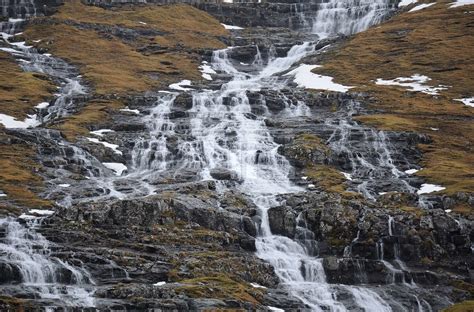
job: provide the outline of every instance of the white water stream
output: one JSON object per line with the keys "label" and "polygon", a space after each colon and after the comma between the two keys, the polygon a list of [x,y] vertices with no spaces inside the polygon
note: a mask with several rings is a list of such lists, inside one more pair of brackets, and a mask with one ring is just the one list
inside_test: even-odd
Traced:
{"label": "white water stream", "polygon": [[[143,173],[153,174],[172,169],[176,172],[184,170],[195,170],[201,179],[212,179],[211,171],[218,169],[230,170],[236,177],[234,187],[251,197],[259,209],[261,220],[257,242],[257,255],[271,264],[284,287],[314,311],[343,311],[355,309],[378,312],[391,311],[389,304],[378,294],[372,290],[362,287],[328,284],[321,259],[312,256],[306,247],[289,238],[272,234],[268,218],[268,210],[278,205],[277,195],[303,191],[289,181],[290,163],[277,152],[279,146],[273,139],[265,125],[264,118],[252,114],[247,91],[259,91],[263,89],[279,90],[287,84],[279,74],[288,70],[300,60],[314,51],[314,43],[306,42],[291,48],[286,57],[272,58],[265,63],[258,52],[254,64],[261,69],[253,74],[240,72],[228,57],[228,51],[233,48],[215,51],[211,65],[214,70],[231,76],[232,80],[223,84],[219,90],[192,91],[193,107],[188,112],[191,116],[189,137],[178,142],[178,159],[172,159],[168,146],[168,140],[175,134],[176,128],[168,117],[176,95],[163,95],[149,118],[148,123],[151,127],[150,140],[142,140],[136,146],[132,156],[133,171],[126,178],[143,178]],[[45,239],[34,231],[25,234],[28,229],[10,221],[3,221],[7,230],[7,243],[0,245],[5,251],[13,245],[15,240],[19,241],[18,255],[12,251],[7,252],[8,261],[18,260],[26,286],[47,287],[39,293],[45,296],[49,293],[55,294],[48,285],[59,282],[55,274],[57,267],[73,270],[70,266],[48,256],[49,248]],[[348,34],[360,31],[379,21],[387,6],[386,1],[377,0],[366,4],[353,1],[332,1],[322,5],[313,26],[313,31],[323,37],[338,33]],[[81,90],[79,80],[67,80],[61,93],[67,99]],[[292,117],[307,115],[309,111],[302,102],[296,107],[290,107],[282,113]],[[31,68],[46,61],[35,56],[28,55],[29,51],[22,48],[17,51],[24,54],[28,62],[26,68]],[[350,297],[357,307],[346,307],[337,296],[342,293]],[[30,261],[37,263],[33,272],[23,269]],[[77,285],[83,282],[84,273],[73,269],[81,274],[76,277]],[[63,114],[60,109],[48,113],[56,117]],[[38,244],[44,244],[39,254],[32,246]],[[219,181],[219,189],[224,190],[229,186]],[[67,100],[58,107],[67,107]],[[91,302],[81,304],[89,306]],[[11,44],[7,38],[4,42]]]}

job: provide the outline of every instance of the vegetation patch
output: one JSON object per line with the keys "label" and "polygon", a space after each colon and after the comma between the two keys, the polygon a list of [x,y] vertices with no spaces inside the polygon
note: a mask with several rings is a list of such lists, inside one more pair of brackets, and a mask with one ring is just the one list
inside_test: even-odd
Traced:
{"label": "vegetation patch", "polygon": [[[431,144],[419,145],[425,156],[421,164],[423,169],[416,174],[422,176],[432,183],[440,184],[447,188],[444,193],[471,192],[474,188],[474,157],[472,151],[474,132],[474,109],[454,100],[474,95],[474,60],[471,53],[474,48],[474,35],[472,31],[472,17],[465,13],[467,7],[449,8],[448,1],[441,1],[430,7],[413,13],[402,13],[382,25],[356,35],[342,46],[324,57],[322,68],[314,69],[319,73],[333,76],[337,81],[346,85],[357,86],[357,90],[369,93],[374,99],[371,106],[378,114],[357,117],[359,121],[381,129],[399,131],[413,131],[427,135],[433,140]],[[399,77],[409,77],[415,74],[425,75],[432,79],[426,83],[431,86],[443,85],[448,87],[435,96],[419,92],[413,92],[398,86],[376,85],[377,78],[392,79]]]}
{"label": "vegetation patch", "polygon": [[34,73],[24,72],[9,53],[0,51],[0,113],[12,116],[20,120],[24,120],[28,114],[34,113],[33,107],[40,103],[46,101],[52,97],[52,94],[55,90],[54,86],[45,75]]}
{"label": "vegetation patch", "polygon": [[472,300],[467,300],[469,301],[465,301],[455,304],[448,308],[443,310],[443,312],[474,312],[474,301]]}
{"label": "vegetation patch", "polygon": [[92,125],[96,127],[102,123],[107,121],[108,113],[112,111],[117,110],[124,107],[123,103],[117,100],[111,100],[93,99],[87,103],[85,107],[77,114],[66,117],[53,127],[61,131],[68,140],[73,141],[79,136],[84,136],[88,135],[92,128]]}
{"label": "vegetation patch", "polygon": [[194,298],[204,298],[225,299],[238,300],[243,302],[247,302],[258,305],[263,295],[262,290],[254,288],[252,286],[242,283],[237,282],[223,274],[213,276],[184,280],[180,282],[183,286],[176,288],[176,292],[183,292],[188,296]]}
{"label": "vegetation patch", "polygon": [[43,200],[36,195],[42,186],[43,180],[37,174],[42,168],[34,162],[35,152],[33,148],[27,144],[15,138],[0,132],[0,189],[8,196],[0,198],[0,213],[5,214],[14,213],[18,213],[19,211],[14,204],[18,204],[23,206],[32,208],[49,207],[53,204],[49,201]]}
{"label": "vegetation patch", "polygon": [[66,2],[53,17],[38,19],[27,28],[24,35],[30,40],[42,40],[35,45],[79,66],[84,78],[91,82],[96,92],[100,94],[121,93],[137,93],[164,87],[181,79],[202,79],[198,68],[200,57],[196,52],[200,49],[214,49],[226,47],[218,40],[218,36],[224,36],[228,33],[216,20],[206,13],[187,5],[153,6],[139,6],[128,9],[110,10],[85,5],[76,0]]}

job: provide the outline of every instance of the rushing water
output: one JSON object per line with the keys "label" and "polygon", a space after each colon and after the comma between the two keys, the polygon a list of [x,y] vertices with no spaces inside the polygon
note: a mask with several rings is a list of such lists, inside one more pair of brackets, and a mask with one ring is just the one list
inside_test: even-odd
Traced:
{"label": "rushing water", "polygon": [[389,0],[330,0],[327,2],[322,2],[319,6],[312,28],[313,33],[317,34],[321,37],[326,37],[338,34],[350,35],[364,30],[371,26],[380,22],[389,13],[391,6]]}
{"label": "rushing water", "polygon": [[[291,47],[286,57],[263,59],[259,50],[252,65],[258,71],[251,73],[239,71],[228,56],[230,48],[214,52],[211,65],[216,72],[223,73],[231,77],[230,81],[223,83],[219,90],[192,91],[192,108],[188,111],[190,122],[185,136],[175,136],[181,129],[169,118],[177,94],[163,94],[159,96],[157,104],[145,120],[150,130],[149,136],[136,143],[132,156],[132,165],[126,179],[145,181],[173,172],[173,178],[187,172],[195,173],[200,179],[211,179],[214,170],[227,170],[235,176],[235,183],[217,183],[221,191],[230,187],[250,196],[259,209],[261,220],[256,244],[258,256],[272,265],[283,286],[293,295],[314,311],[342,311],[359,309],[376,312],[392,311],[390,306],[376,291],[363,287],[327,284],[322,261],[309,246],[289,238],[272,234],[269,223],[268,210],[278,205],[277,195],[303,191],[289,180],[291,167],[287,160],[277,153],[279,145],[274,141],[265,124],[264,117],[253,115],[247,92],[265,89],[278,90],[284,88],[288,82],[280,75],[315,50],[315,44],[310,41]],[[31,225],[25,226],[5,218],[0,224],[5,230],[4,242],[0,246],[4,254],[2,261],[18,268],[25,287],[35,287],[41,297],[61,300],[69,305],[91,306],[90,292],[85,285],[92,283],[85,271],[73,267],[50,255],[51,249],[48,243]],[[67,64],[51,56],[39,54],[34,49],[10,41],[12,33],[5,33],[3,40],[23,62],[24,70],[42,72],[57,78],[63,84],[55,101],[43,116],[43,122],[66,115],[76,96],[85,93],[80,79]],[[332,1],[322,4],[313,26],[313,32],[323,37],[338,33],[351,34],[362,30],[379,21],[387,11],[388,3],[379,0],[374,2]],[[378,153],[380,163],[369,166],[382,166],[396,176],[400,174],[392,162],[382,133],[373,132],[369,135],[375,138],[374,153]],[[344,120],[335,127],[335,132],[329,143],[334,150],[350,149],[343,140],[355,125]],[[94,182],[112,190],[109,196],[121,197],[126,195],[113,191],[113,179],[106,173],[87,172],[89,177],[95,177]],[[281,117],[307,116],[310,110],[301,102],[296,105],[289,105]],[[63,291],[59,291],[62,282],[60,271],[70,272],[71,279]],[[358,170],[366,165],[362,157],[353,164],[353,176],[359,175]],[[373,196],[369,186],[359,190],[369,197]],[[74,153],[88,159],[77,147]],[[102,167],[95,159],[89,160],[94,162],[91,167]],[[175,151],[170,150],[171,140],[179,140],[173,143]],[[349,308],[344,302],[351,301]],[[145,194],[152,192],[151,187]]]}
{"label": "rushing water", "polygon": [[1,272],[10,272],[6,276],[2,276],[2,282],[8,281],[17,283],[16,287],[7,286],[6,293],[19,294],[26,293],[42,299],[46,304],[76,306],[94,306],[92,281],[86,270],[75,267],[60,259],[51,255],[53,246],[40,234],[36,230],[40,222],[40,218],[28,218],[24,226],[14,219],[5,218],[0,220],[0,262],[4,268]]}

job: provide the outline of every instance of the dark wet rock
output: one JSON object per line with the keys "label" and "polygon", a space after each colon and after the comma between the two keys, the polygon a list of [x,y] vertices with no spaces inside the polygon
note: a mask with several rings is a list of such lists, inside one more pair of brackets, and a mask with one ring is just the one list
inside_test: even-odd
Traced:
{"label": "dark wet rock", "polygon": [[216,168],[211,170],[210,174],[214,179],[219,180],[234,180],[238,178],[237,173],[236,173],[231,170],[230,170],[223,168]]}
{"label": "dark wet rock", "polygon": [[288,208],[283,206],[272,208],[268,211],[268,215],[270,227],[273,234],[281,235],[286,236],[292,238],[295,236],[296,230],[296,216],[295,212]]}

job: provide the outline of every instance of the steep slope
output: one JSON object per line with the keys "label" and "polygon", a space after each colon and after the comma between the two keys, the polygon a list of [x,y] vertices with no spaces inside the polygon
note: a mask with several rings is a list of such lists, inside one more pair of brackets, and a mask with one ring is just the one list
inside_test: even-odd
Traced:
{"label": "steep slope", "polygon": [[[443,193],[459,198],[471,193],[474,188],[472,141],[474,134],[474,108],[456,99],[470,98],[474,92],[474,57],[472,53],[474,45],[472,5],[453,7],[451,2],[439,1],[429,7],[411,12],[410,10],[422,4],[413,4],[386,23],[357,35],[324,56],[323,67],[314,70],[319,73],[325,73],[335,77],[338,82],[357,87],[356,90],[369,93],[373,98],[371,105],[372,114],[356,117],[363,123],[387,130],[411,131],[423,134],[430,138],[430,142],[418,145],[424,153],[420,165],[423,169],[417,172],[417,176],[426,178],[429,182],[447,187]],[[440,91],[430,94],[410,90],[409,86],[393,86],[380,84],[380,80],[392,80],[398,77],[410,77],[414,75],[423,75],[429,78],[423,85],[434,87],[441,87]],[[472,207],[461,200],[451,209],[461,213],[472,214]],[[409,78],[408,83],[416,81]]]}

